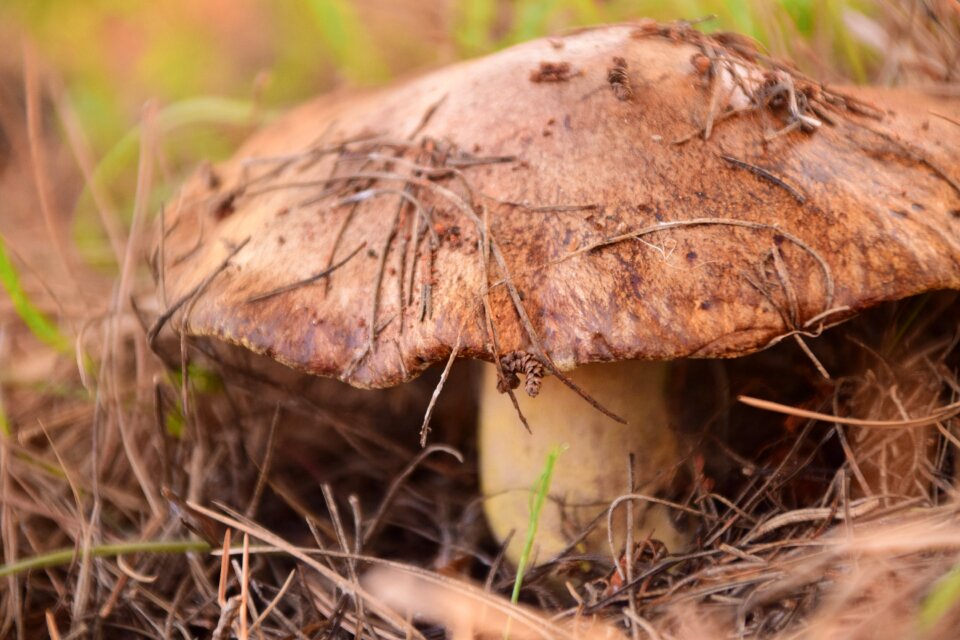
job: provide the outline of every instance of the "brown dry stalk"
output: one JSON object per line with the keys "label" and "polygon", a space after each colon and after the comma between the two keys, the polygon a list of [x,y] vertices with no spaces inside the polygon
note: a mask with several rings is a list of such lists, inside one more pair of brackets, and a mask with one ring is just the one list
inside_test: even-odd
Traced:
{"label": "brown dry stalk", "polygon": [[924,427],[948,420],[960,414],[960,401],[942,407],[936,412],[925,417],[893,421],[871,420],[844,417],[806,410],[766,400],[740,395],[736,399],[742,403],[760,409],[820,421],[843,425],[884,429],[898,429],[910,427]]}

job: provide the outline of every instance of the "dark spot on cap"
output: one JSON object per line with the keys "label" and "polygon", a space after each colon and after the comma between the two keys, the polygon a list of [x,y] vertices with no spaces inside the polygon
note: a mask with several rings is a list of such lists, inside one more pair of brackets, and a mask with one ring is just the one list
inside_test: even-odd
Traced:
{"label": "dark spot on cap", "polygon": [[699,306],[701,310],[709,310],[713,307],[713,302],[710,300],[705,300],[701,302]]}
{"label": "dark spot on cap", "polygon": [[568,114],[564,116],[563,121],[563,125],[566,130],[570,130],[572,129],[571,118],[569,114]]}
{"label": "dark spot on cap", "polygon": [[368,249],[367,252],[368,257],[373,258],[377,258],[378,256],[377,252],[373,249]]}
{"label": "dark spot on cap", "polygon": [[909,216],[908,212],[902,209],[891,209],[890,212],[894,215],[901,218],[905,218],[909,217]]}
{"label": "dark spot on cap", "polygon": [[781,234],[777,233],[779,234],[774,234],[773,238],[774,242],[777,246],[781,246],[785,240],[785,237]]}
{"label": "dark spot on cap", "polygon": [[232,190],[215,201],[212,212],[214,219],[220,221],[232,215],[235,211],[235,201],[240,192]]}
{"label": "dark spot on cap", "polygon": [[925,207],[921,204],[916,202],[911,204],[911,208],[915,211],[924,211]]}
{"label": "dark spot on cap", "polygon": [[286,241],[284,235],[283,237],[282,235],[277,237],[277,241],[278,245],[284,245]]}
{"label": "dark spot on cap", "polygon": [[222,183],[222,180],[219,175],[214,169],[210,168],[207,174],[207,185],[208,189],[213,190],[219,189]]}
{"label": "dark spot on cap", "polygon": [[950,211],[950,213],[952,217],[960,219],[960,208],[955,208]]}
{"label": "dark spot on cap", "polygon": [[698,255],[695,251],[691,251],[686,254],[686,258],[688,262],[693,262],[697,259]]}

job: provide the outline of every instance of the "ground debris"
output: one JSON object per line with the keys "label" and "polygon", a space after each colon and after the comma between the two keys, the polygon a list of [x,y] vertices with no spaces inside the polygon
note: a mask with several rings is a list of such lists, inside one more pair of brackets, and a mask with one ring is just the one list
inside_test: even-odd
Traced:
{"label": "ground debris", "polygon": [[564,82],[582,73],[573,69],[569,62],[558,62],[542,61],[537,69],[531,71],[529,77],[530,81],[536,83],[559,82]]}
{"label": "ground debris", "polygon": [[621,101],[628,101],[632,99],[634,92],[627,71],[627,61],[622,57],[618,56],[613,58],[613,64],[608,71],[607,79],[615,96]]}

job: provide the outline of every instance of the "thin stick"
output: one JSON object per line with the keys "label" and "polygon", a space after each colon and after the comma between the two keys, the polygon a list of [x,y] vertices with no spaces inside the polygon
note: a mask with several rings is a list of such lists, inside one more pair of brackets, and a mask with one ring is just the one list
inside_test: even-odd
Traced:
{"label": "thin stick", "polygon": [[35,53],[24,37],[22,43],[24,86],[26,109],[26,122],[31,161],[31,167],[38,197],[39,206],[46,230],[60,265],[76,291],[81,291],[75,279],[74,272],[71,268],[66,246],[58,224],[54,217],[53,206],[51,202],[49,178],[41,137],[41,129],[40,98]]}
{"label": "thin stick", "polygon": [[829,519],[843,520],[848,523],[855,519],[871,512],[881,505],[880,496],[871,496],[858,501],[843,512],[838,512],[836,508],[832,507],[801,509],[782,513],[762,523],[747,534],[738,544],[743,545],[772,531],[793,524]]}
{"label": "thin stick", "polygon": [[[359,206],[359,202],[355,202],[350,208],[339,226],[329,253],[327,257],[326,268],[328,269],[332,266],[337,251],[348,226],[356,212]],[[326,294],[329,290],[330,280],[325,281],[324,293]]]}
{"label": "thin stick", "polygon": [[697,218],[694,219],[659,223],[633,231],[604,239],[571,252],[549,263],[553,265],[594,250],[661,231],[677,228],[710,225],[732,226],[773,231],[805,250],[819,265],[824,275],[826,287],[826,298],[825,307],[829,307],[833,300],[835,286],[831,270],[823,257],[804,241],[798,237],[774,225],[750,221],[719,218]]}
{"label": "thin stick", "polygon": [[740,159],[724,154],[720,154],[721,158],[736,167],[744,169],[765,180],[785,190],[800,204],[805,204],[807,198],[798,188],[791,185],[768,170]]}
{"label": "thin stick", "polygon": [[456,458],[458,462],[463,462],[463,456],[455,449],[442,444],[432,444],[418,454],[394,480],[383,497],[377,510],[363,534],[363,544],[367,544],[377,533],[393,501],[403,484],[424,460],[435,452],[440,451],[447,453]]}
{"label": "thin stick", "polygon": [[[359,554],[352,553],[330,484],[324,483],[321,488],[339,545],[345,554],[348,574],[353,584],[359,584],[354,556]],[[364,625],[365,616],[362,598],[353,598],[359,627]],[[358,539],[362,534],[358,531],[355,533]]]}
{"label": "thin stick", "polygon": [[913,148],[907,143],[897,138],[894,134],[859,123],[861,127],[890,143],[898,147],[911,159],[925,166],[929,169],[938,177],[944,181],[958,194],[960,194],[960,184],[954,179],[941,167],[920,151]]}
{"label": "thin stick", "polygon": [[420,431],[420,444],[421,448],[426,447],[426,443],[430,432],[430,421],[441,391],[448,377],[453,364],[459,352],[461,345],[461,338],[459,334],[457,341],[451,352],[445,367],[442,373],[439,381],[434,390],[430,401],[426,410]]}
{"label": "thin stick", "polygon": [[275,407],[274,413],[269,427],[266,451],[259,472],[255,488],[247,507],[245,511],[245,516],[252,519],[255,514],[268,478],[275,448],[276,435],[282,411],[279,401]]}
{"label": "thin stick", "polygon": [[291,585],[294,577],[296,574],[296,569],[292,569],[287,578],[275,596],[264,610],[254,622],[251,628],[256,631],[259,631],[259,628],[262,623],[277,606]]}
{"label": "thin stick", "polygon": [[[506,380],[500,356],[499,337],[493,318],[490,302],[489,269],[490,251],[490,242],[486,241],[490,235],[488,210],[484,207],[480,240],[482,276],[485,287],[481,296],[484,322],[486,330],[491,339],[494,364],[498,374],[498,383]],[[520,407],[514,390],[507,385],[507,393],[516,413],[527,432],[532,433],[530,426]]]}
{"label": "thin stick", "polygon": [[737,401],[752,407],[773,412],[825,422],[852,426],[895,429],[909,427],[921,427],[931,425],[960,415],[960,402],[956,402],[943,407],[936,413],[920,418],[895,421],[885,421],[848,418],[806,410],[766,400],[740,395]]}
{"label": "thin stick", "polygon": [[220,574],[219,578],[217,602],[221,608],[225,606],[227,602],[226,594],[229,576],[229,561],[231,537],[231,529],[227,528],[224,534],[224,538],[222,550],[223,556],[221,560]]}
{"label": "thin stick", "polygon": [[[377,270],[373,288],[373,294],[370,311],[368,342],[368,353],[376,353],[377,327],[377,314],[379,309],[381,289],[391,245],[397,234],[400,220],[406,202],[401,198],[392,222],[383,244],[379,257]],[[399,322],[403,323],[402,316]]]}
{"label": "thin stick", "polygon": [[239,618],[240,618],[240,640],[248,640],[249,635],[248,622],[249,579],[249,534],[244,532],[241,579],[241,592]]}
{"label": "thin stick", "polygon": [[62,636],[61,635],[54,615],[50,609],[45,609],[45,620],[50,640],[61,640]]}
{"label": "thin stick", "polygon": [[231,259],[252,240],[250,235],[230,251],[218,267],[186,294],[179,299],[158,317],[147,333],[148,344],[153,350],[158,333],[169,320],[183,305],[196,296],[200,295],[222,271],[226,269]]}
{"label": "thin stick", "polygon": [[[116,208],[105,191],[94,178],[94,160],[80,120],[74,107],[64,94],[63,88],[58,84],[55,89],[56,97],[55,104],[57,113],[62,124],[71,151],[83,177],[84,183],[91,196],[109,241],[118,265],[122,262],[125,242],[124,232]],[[164,239],[161,234],[161,244]]]}
{"label": "thin stick", "polygon": [[960,120],[951,117],[941,113],[930,110],[929,112],[930,114],[940,118],[955,125],[960,126]]}
{"label": "thin stick", "polygon": [[529,339],[541,361],[559,381],[572,390],[596,409],[613,420],[622,424],[627,424],[627,421],[601,404],[560,371],[547,355],[531,322],[517,290],[513,283],[504,258],[497,244],[491,236],[490,241],[492,252],[499,266],[511,298]]}
{"label": "thin stick", "polygon": [[337,263],[327,267],[321,271],[304,279],[249,297],[243,302],[246,304],[262,301],[314,283],[322,279],[327,278],[335,271],[347,263],[363,249],[367,246],[365,241],[358,246],[347,256]]}

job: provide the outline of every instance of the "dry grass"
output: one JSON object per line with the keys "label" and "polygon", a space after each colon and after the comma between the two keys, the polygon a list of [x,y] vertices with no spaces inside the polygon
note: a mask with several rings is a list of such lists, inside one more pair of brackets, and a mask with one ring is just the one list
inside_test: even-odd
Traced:
{"label": "dry grass", "polygon": [[[8,432],[0,441],[0,531],[5,567],[0,590],[0,636],[209,638],[422,637],[572,637],[951,638],[960,619],[954,567],[960,566],[960,504],[954,482],[960,439],[958,419],[943,415],[932,427],[878,431],[752,411],[729,400],[744,392],[813,411],[885,421],[929,416],[960,397],[957,296],[935,294],[878,310],[811,346],[834,377],[827,383],[791,345],[732,363],[691,363],[677,370],[677,389],[685,379],[713,379],[717,390],[683,392],[684,416],[703,447],[689,459],[692,490],[677,501],[698,534],[692,552],[671,557],[652,540],[600,557],[580,557],[577,548],[526,573],[521,606],[507,600],[515,576],[484,527],[477,490],[470,424],[472,372],[455,366],[436,405],[430,399],[439,371],[421,383],[376,398],[321,383],[212,367],[216,356],[193,344],[160,341],[159,358],[147,347],[146,318],[157,313],[146,263],[153,232],[148,197],[164,163],[152,108],[145,109],[133,223],[124,225],[104,202],[99,208],[121,271],[115,279],[84,265],[66,236],[72,199],[91,172],[89,152],[62,96],[47,91],[29,64],[25,79],[18,69],[0,70],[0,235],[37,317],[54,318],[65,344],[29,328],[11,298],[0,296],[0,419]],[[955,78],[930,89],[956,92],[957,22],[932,22],[894,5],[881,32],[896,40],[880,80]],[[415,437],[428,404],[433,409],[431,441],[448,443],[418,451]],[[65,140],[55,133],[55,120],[65,123]],[[877,37],[868,24],[853,29]]]}

